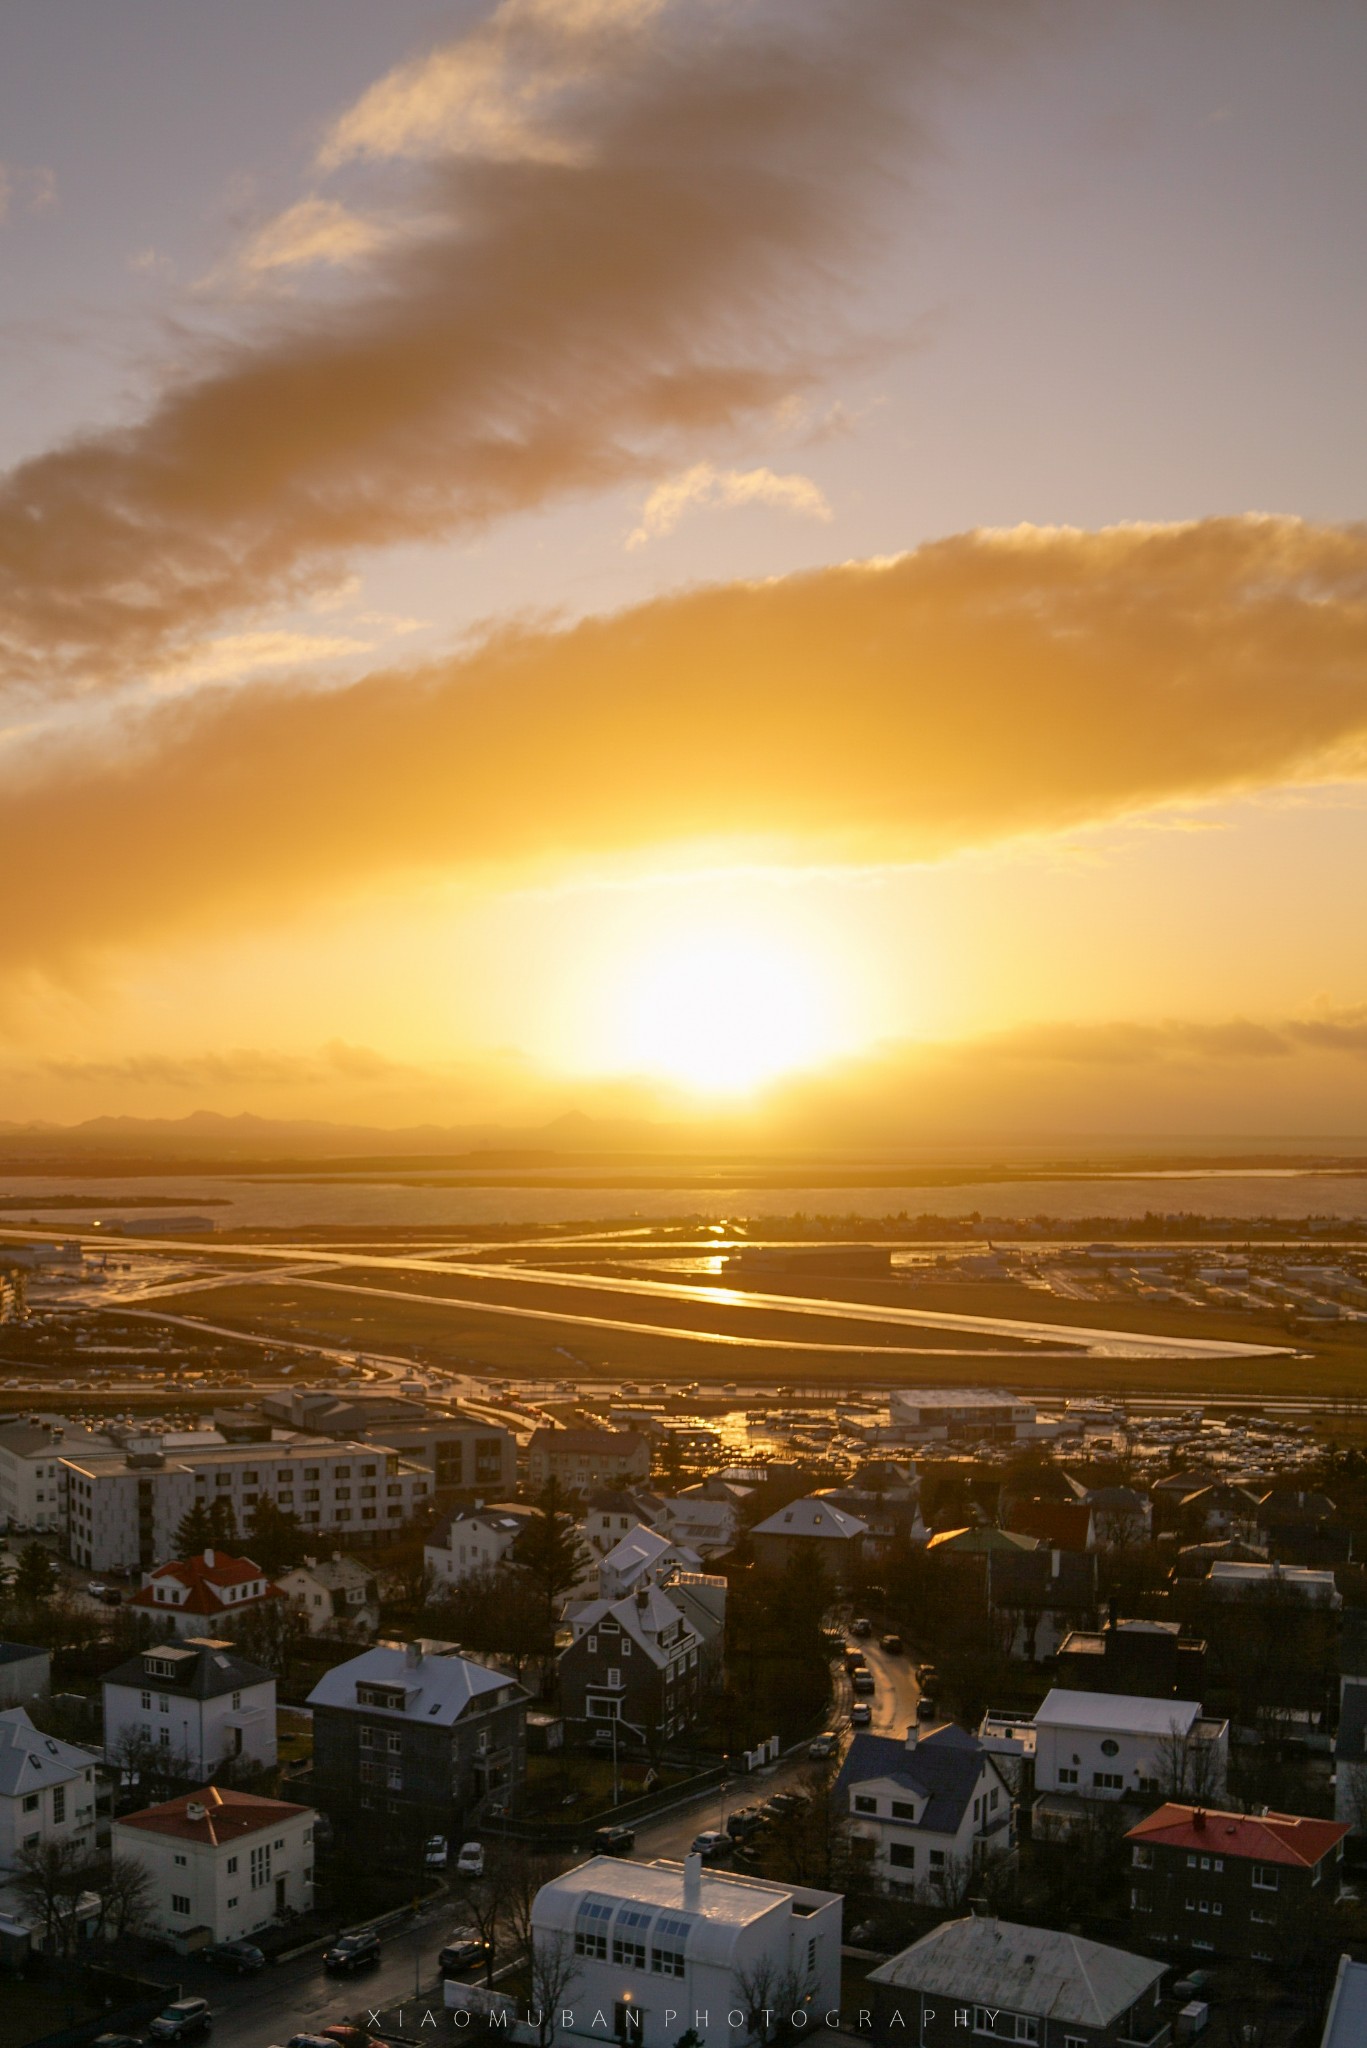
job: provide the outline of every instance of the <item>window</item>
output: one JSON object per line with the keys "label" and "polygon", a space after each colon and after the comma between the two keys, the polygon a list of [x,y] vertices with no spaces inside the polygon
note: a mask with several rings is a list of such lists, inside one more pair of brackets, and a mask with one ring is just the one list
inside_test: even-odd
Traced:
{"label": "window", "polygon": [[646,1953],[643,1941],[630,1936],[614,1935],[612,1943],[612,1960],[615,1965],[645,1969]]}
{"label": "window", "polygon": [[1119,1755],[1119,1743],[1112,1738],[1105,1738],[1100,1745],[1101,1754],[1109,1759],[1113,1759]]}
{"label": "window", "polygon": [[52,1799],[52,1818],[54,1825],[64,1822],[66,1815],[66,1789],[64,1785],[58,1785],[53,1788]]}
{"label": "window", "polygon": [[1263,1864],[1254,1864],[1252,1871],[1252,1884],[1255,1889],[1274,1891],[1279,1890],[1279,1873],[1276,1867]]}
{"label": "window", "polygon": [[1151,1903],[1147,1894],[1141,1888],[1132,1888],[1130,1896],[1131,1900],[1131,1909],[1136,1912],[1147,1912],[1151,1910]]}
{"label": "window", "polygon": [[227,1908],[230,1912],[238,1907],[238,1898],[235,1895],[227,1900]]}
{"label": "window", "polygon": [[269,1844],[264,1844],[250,1851],[250,1881],[252,1890],[261,1889],[271,1882],[271,1850]]}
{"label": "window", "polygon": [[362,1723],[359,1732],[359,1746],[363,1749],[372,1749],[375,1745],[374,1739],[375,1731],[371,1726]]}
{"label": "window", "polygon": [[242,1702],[242,1695],[240,1691],[234,1691],[231,1697],[231,1706],[234,1711],[240,1710]]}
{"label": "window", "polygon": [[231,1875],[236,1874],[238,1867],[238,1858],[234,1856],[227,1859],[225,1868],[227,1874]]}
{"label": "window", "polygon": [[1153,1851],[1151,1846],[1143,1845],[1135,1845],[1132,1857],[1133,1868],[1148,1869],[1153,1867]]}
{"label": "window", "polygon": [[1076,1768],[1066,1767],[1060,1767],[1057,1774],[1060,1785],[1076,1785],[1079,1780],[1079,1773]]}
{"label": "window", "polygon": [[677,1948],[656,1946],[652,1945],[651,1954],[651,1972],[681,1979],[685,1973],[685,1961],[683,1951]]}
{"label": "window", "polygon": [[1124,1783],[1123,1774],[1097,1771],[1093,1773],[1093,1785],[1099,1789],[1123,1789]]}
{"label": "window", "polygon": [[597,1638],[596,1634],[590,1634],[587,1638],[587,1652],[596,1654],[597,1650]]}
{"label": "window", "polygon": [[151,1694],[149,1690],[143,1690],[140,1695],[140,1704],[143,1711],[151,1711]]}
{"label": "window", "polygon": [[38,1811],[40,1807],[41,1794],[34,1793],[25,1796],[23,1802],[23,1809],[24,1813]]}
{"label": "window", "polygon": [[163,1713],[169,1712],[169,1699],[167,1695],[159,1693],[157,1701],[157,1708],[158,1712]]}
{"label": "window", "polygon": [[877,1814],[877,1801],[875,1797],[861,1794],[854,1794],[852,1802],[854,1811],[867,1814]]}
{"label": "window", "polygon": [[575,1953],[579,1956],[605,1961],[607,1957],[607,1926],[612,1914],[612,1907],[604,1902],[592,1899],[586,1899],[581,1902],[576,1916]]}
{"label": "window", "polygon": [[174,1857],[174,1863],[179,1866],[187,1866],[188,1860],[187,1855],[177,1853]]}
{"label": "window", "polygon": [[914,1869],[916,1852],[913,1844],[894,1842],[889,1846],[889,1863],[892,1868]]}
{"label": "window", "polygon": [[171,1908],[174,1915],[181,1916],[189,1916],[191,1909],[191,1901],[188,1895],[173,1894],[171,1898]]}
{"label": "window", "polygon": [[988,2035],[994,2040],[1022,2043],[1040,2043],[1040,2023],[1038,2017],[1012,2014],[998,2009],[975,2006],[973,2016],[973,2029],[975,2033]]}

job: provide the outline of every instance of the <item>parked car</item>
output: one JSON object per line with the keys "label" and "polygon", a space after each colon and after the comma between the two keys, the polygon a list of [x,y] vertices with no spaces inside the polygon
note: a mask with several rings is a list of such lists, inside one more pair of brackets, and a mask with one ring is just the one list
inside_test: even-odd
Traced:
{"label": "parked car", "polygon": [[424,1862],[426,1869],[441,1870],[447,1867],[449,1852],[448,1839],[443,1835],[437,1834],[428,1838],[424,1850]]}
{"label": "parked car", "polygon": [[858,1618],[852,1624],[852,1632],[856,1637],[863,1638],[871,1637],[873,1630],[872,1622],[866,1618]]}
{"label": "parked car", "polygon": [[377,1964],[381,1955],[380,1937],[373,1931],[367,1930],[343,1936],[324,1952],[323,1962],[325,1970],[347,1974]]}
{"label": "parked car", "polygon": [[808,1748],[808,1756],[813,1759],[827,1759],[835,1755],[838,1749],[838,1737],[832,1732],[823,1732],[811,1741]]}
{"label": "parked car", "polygon": [[937,1715],[936,1703],[928,1696],[923,1694],[918,1701],[916,1711],[918,1719],[927,1721],[935,1719]]}
{"label": "parked car", "polygon": [[872,1712],[867,1702],[856,1702],[852,1707],[850,1713],[851,1723],[855,1728],[871,1726]]}
{"label": "parked car", "polygon": [[87,1583],[86,1590],[88,1595],[97,1599],[102,1599],[109,1589],[103,1581],[93,1580]]}
{"label": "parked car", "polygon": [[479,1879],[483,1876],[485,1867],[485,1854],[483,1846],[478,1841],[469,1841],[462,1845],[457,1858],[456,1867],[457,1875]]}
{"label": "parked car", "polygon": [[915,1671],[916,1682],[922,1687],[927,1688],[933,1686],[938,1677],[935,1667],[927,1661],[916,1664]]}
{"label": "parked car", "polygon": [[725,1831],[736,1841],[744,1841],[763,1825],[762,1817],[759,1807],[749,1806],[735,1810],[726,1818]]}
{"label": "parked car", "polygon": [[855,1669],[865,1665],[866,1660],[863,1651],[851,1646],[844,1651],[844,1661],[847,1672],[851,1672]]}
{"label": "parked car", "polygon": [[734,1843],[729,1834],[718,1830],[706,1830],[695,1836],[690,1846],[690,1852],[700,1855],[704,1862],[719,1861],[731,1853]]}
{"label": "parked car", "polygon": [[628,1826],[621,1824],[599,1828],[593,1839],[594,1853],[612,1855],[628,1855],[635,1844],[635,1831]]}
{"label": "parked car", "polygon": [[367,2033],[365,2029],[348,2022],[330,2024],[321,2029],[318,2039],[327,2048],[386,2048],[386,2043]]}
{"label": "parked car", "polygon": [[876,1682],[872,1673],[864,1666],[851,1673],[851,1684],[853,1692],[857,1695],[873,1695],[876,1690]]}
{"label": "parked car", "polygon": [[211,2008],[203,1997],[188,1997],[172,2001],[149,2023],[148,2036],[149,2040],[176,2042],[195,2038],[209,2029],[212,2021]]}
{"label": "parked car", "polygon": [[796,1811],[807,1803],[804,1794],[788,1791],[780,1791],[772,1796],[769,1804],[779,1809],[781,1813],[786,1814]]}
{"label": "parked car", "polygon": [[884,1652],[894,1655],[900,1655],[903,1650],[903,1641],[900,1635],[893,1633],[887,1633],[881,1639],[881,1647]]}
{"label": "parked car", "polygon": [[440,1951],[438,1961],[442,1976],[456,1975],[486,1960],[488,1944],[473,1928],[461,1927],[454,1931],[449,1941]]}
{"label": "parked car", "polygon": [[244,1940],[219,1942],[204,1951],[204,1958],[215,1966],[239,1975],[253,1974],[266,1966],[266,1956],[258,1946]]}
{"label": "parked car", "polygon": [[116,2033],[107,2033],[98,2036],[89,2044],[89,2048],[143,2048],[141,2037]]}

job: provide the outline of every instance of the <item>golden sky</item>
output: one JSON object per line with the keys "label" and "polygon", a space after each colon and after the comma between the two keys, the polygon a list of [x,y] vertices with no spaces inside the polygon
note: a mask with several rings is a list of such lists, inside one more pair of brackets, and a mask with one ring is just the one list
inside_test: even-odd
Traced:
{"label": "golden sky", "polygon": [[531,1123],[565,1109],[716,1119],[775,1140],[875,1143],[963,1133],[1345,1136],[1366,1131],[1367,535],[1352,494],[1367,450],[1357,343],[1367,296],[1354,204],[1367,151],[1344,80],[1364,51],[1362,26],[1281,6],[1011,6],[888,0],[499,0],[428,11],[280,0],[186,28],[159,0],[115,25],[94,0],[62,0],[0,26],[0,346],[11,369],[0,429],[0,852],[9,881],[0,959],[0,1066],[11,1120],[218,1110],[362,1120]]}

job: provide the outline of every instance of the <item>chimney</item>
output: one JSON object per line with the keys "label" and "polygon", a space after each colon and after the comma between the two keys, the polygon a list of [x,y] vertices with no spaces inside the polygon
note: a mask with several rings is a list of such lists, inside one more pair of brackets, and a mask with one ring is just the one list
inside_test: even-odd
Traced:
{"label": "chimney", "polygon": [[1061,1551],[1056,1548],[1051,1551],[1051,1578],[1056,1580],[1060,1576],[1061,1560]]}
{"label": "chimney", "polygon": [[696,1909],[700,1905],[701,1889],[702,1858],[700,1853],[692,1852],[684,1858],[683,1875],[683,1903],[686,1908]]}
{"label": "chimney", "polygon": [[907,1728],[905,1746],[908,1750],[916,1749],[919,1737],[919,1727],[917,1722],[913,1721]]}
{"label": "chimney", "polygon": [[422,1663],[424,1652],[422,1640],[412,1640],[405,1645],[405,1660],[407,1668],[416,1668]]}
{"label": "chimney", "polygon": [[649,1597],[649,1591],[648,1586],[642,1585],[637,1588],[636,1597],[637,1610],[644,1612],[648,1605]]}
{"label": "chimney", "polygon": [[211,1548],[206,1548],[203,1553],[203,1561],[206,1567],[212,1568],[215,1563],[215,1551]]}
{"label": "chimney", "polygon": [[188,1801],[185,1811],[186,1820],[193,1823],[204,1822],[207,1818],[207,1808],[201,1801]]}
{"label": "chimney", "polygon": [[1192,1818],[1192,1825],[1195,1830],[1204,1831],[1206,1824],[1206,1816],[1205,1811],[1199,1808],[1194,1811]]}

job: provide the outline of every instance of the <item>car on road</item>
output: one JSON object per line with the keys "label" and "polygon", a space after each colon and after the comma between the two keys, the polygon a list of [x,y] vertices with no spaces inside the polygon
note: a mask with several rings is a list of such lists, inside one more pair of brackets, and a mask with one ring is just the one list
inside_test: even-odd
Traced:
{"label": "car on road", "polygon": [[324,1952],[323,1967],[330,1972],[347,1974],[379,1963],[381,1955],[380,1937],[371,1929],[342,1936]]}
{"label": "car on road", "polygon": [[696,1835],[690,1846],[690,1853],[698,1854],[705,1863],[720,1860],[730,1853],[734,1845],[729,1834],[716,1830],[707,1830]]}
{"label": "car on road", "polygon": [[244,1940],[217,1943],[203,1951],[204,1959],[216,1967],[238,1975],[253,1974],[266,1966],[266,1956],[258,1946]]}
{"label": "car on road", "polygon": [[928,1662],[921,1662],[915,1666],[915,1677],[918,1684],[924,1688],[933,1687],[938,1678],[938,1674],[934,1666]]}
{"label": "car on road", "polygon": [[449,1852],[448,1839],[443,1835],[438,1834],[427,1838],[424,1850],[424,1863],[426,1868],[432,1870],[441,1870],[447,1867]]}
{"label": "car on road", "polygon": [[486,1961],[489,1944],[471,1927],[460,1927],[455,1930],[446,1945],[441,1950],[437,1959],[442,1976],[456,1975]]}
{"label": "car on road", "polygon": [[470,1841],[463,1844],[459,1852],[456,1863],[457,1874],[465,1877],[480,1878],[484,1875],[485,1863],[485,1854],[483,1846],[478,1841]]}
{"label": "car on road", "polygon": [[866,1662],[864,1653],[857,1648],[850,1646],[844,1650],[844,1662],[847,1673],[859,1668],[864,1667]]}
{"label": "car on road", "polygon": [[900,1635],[893,1633],[887,1633],[882,1636],[880,1645],[883,1651],[891,1655],[900,1655],[903,1650],[903,1641]]}
{"label": "car on road", "polygon": [[919,1720],[928,1721],[937,1718],[937,1709],[934,1701],[928,1696],[923,1694],[917,1703],[916,1713]]}
{"label": "car on road", "polygon": [[850,1711],[851,1725],[857,1728],[871,1726],[872,1711],[867,1702],[855,1702]]}
{"label": "car on road", "polygon": [[856,1637],[863,1638],[871,1637],[873,1630],[872,1622],[866,1618],[858,1618],[852,1624],[852,1632]]}
{"label": "car on road", "polygon": [[873,1695],[876,1689],[876,1682],[872,1673],[864,1666],[851,1673],[851,1684],[853,1692],[858,1695]]}
{"label": "car on road", "polygon": [[748,1806],[737,1809],[728,1816],[725,1823],[725,1831],[736,1841],[743,1841],[756,1832],[763,1824],[761,1812],[757,1806]]}
{"label": "car on road", "polygon": [[819,1760],[831,1758],[838,1752],[838,1738],[835,1733],[827,1731],[817,1736],[809,1743],[808,1754],[810,1758]]}
{"label": "car on road", "polygon": [[619,1824],[601,1828],[594,1834],[593,1845],[595,1853],[618,1856],[624,1856],[629,1854],[635,1843],[635,1830],[625,1825]]}
{"label": "car on road", "polygon": [[105,1583],[99,1580],[92,1580],[87,1583],[86,1591],[89,1596],[101,1600],[109,1589]]}
{"label": "car on road", "polygon": [[178,2042],[195,2038],[210,2029],[212,2018],[210,2006],[203,1997],[186,1997],[171,2002],[151,2021],[148,2030],[148,2040]]}

